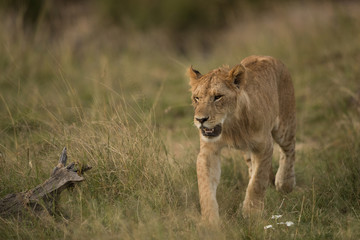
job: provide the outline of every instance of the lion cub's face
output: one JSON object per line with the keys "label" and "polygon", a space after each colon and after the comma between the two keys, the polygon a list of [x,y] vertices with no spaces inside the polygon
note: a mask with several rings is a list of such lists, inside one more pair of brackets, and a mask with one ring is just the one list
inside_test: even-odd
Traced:
{"label": "lion cub's face", "polygon": [[196,70],[189,68],[190,83],[192,94],[192,102],[195,110],[194,119],[194,123],[199,130],[200,130],[202,139],[207,142],[212,142],[221,139],[222,130],[227,118],[234,112],[236,106],[238,94],[244,83],[245,68],[240,64],[231,69],[225,68],[220,68],[212,71],[207,74],[202,75]]}

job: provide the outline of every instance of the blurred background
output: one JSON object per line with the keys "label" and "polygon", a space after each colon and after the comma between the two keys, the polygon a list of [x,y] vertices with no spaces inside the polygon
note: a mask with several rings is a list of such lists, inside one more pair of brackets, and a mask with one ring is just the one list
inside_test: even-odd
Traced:
{"label": "blurred background", "polygon": [[[104,27],[115,26],[119,28],[129,30],[147,31],[154,29],[165,31],[170,35],[181,36],[187,33],[193,33],[201,31],[200,35],[205,32],[218,30],[230,25],[236,21],[240,21],[248,17],[256,12],[256,15],[272,10],[276,7],[282,6],[289,1],[279,0],[275,1],[261,0],[250,1],[245,0],[241,1],[229,0],[194,1],[186,0],[182,1],[176,0],[172,1],[158,0],[151,1],[147,0],[124,1],[108,0],[103,1],[97,0],[77,0],[73,1],[67,0],[62,1],[58,0],[47,1],[43,0],[2,0],[1,5],[3,12],[21,17],[25,28],[33,28],[41,24],[47,25],[47,27],[54,31],[59,31],[63,29],[65,24],[86,16],[91,18]],[[304,2],[304,1],[292,1],[299,4]],[[308,3],[314,2],[310,0],[305,2]]]}
{"label": "blurred background", "polygon": [[[309,78],[306,74],[308,66],[329,64],[329,59],[343,60],[345,54],[350,53],[352,58],[358,58],[359,47],[357,43],[359,6],[356,1],[274,1],[260,0],[252,1],[218,0],[206,1],[176,0],[172,1],[158,0],[135,0],[129,1],[99,0],[4,0],[0,2],[1,22],[1,59],[3,66],[0,84],[4,96],[12,91],[22,92],[23,89],[31,89],[47,99],[46,94],[54,94],[49,90],[53,87],[59,90],[57,79],[60,71],[62,77],[71,83],[82,105],[91,106],[98,96],[102,96],[104,87],[96,87],[101,84],[124,96],[130,97],[147,110],[151,109],[162,116],[166,111],[176,126],[178,116],[190,116],[192,111],[188,104],[187,80],[184,76],[187,66],[192,65],[203,73],[224,64],[234,65],[250,54],[271,55],[284,61],[294,73],[297,84],[306,84]],[[35,104],[40,100],[32,94],[29,101]],[[316,86],[315,81],[311,88]]]}
{"label": "blurred background", "polygon": [[[29,189],[44,181],[55,164],[63,147],[67,146],[70,161],[83,162],[93,166],[84,183],[71,194],[63,193],[60,207],[67,217],[60,217],[55,221],[30,216],[19,224],[17,219],[7,220],[0,218],[0,239],[67,239],[111,238],[132,239],[193,239],[213,237],[217,239],[335,239],[359,239],[360,207],[360,2],[356,1],[215,0],[1,0],[0,5],[0,196]],[[289,69],[293,78],[297,104],[297,160],[296,165],[297,187],[293,193],[283,196],[270,187],[267,192],[264,217],[253,225],[241,218],[241,204],[248,181],[247,168],[239,152],[228,149],[223,151],[221,184],[218,189],[218,198],[223,225],[221,235],[208,236],[199,226],[200,212],[198,202],[195,162],[199,147],[198,134],[192,123],[193,115],[186,69],[191,65],[203,74],[224,64],[233,66],[249,55],[269,55],[282,60]],[[283,218],[296,223],[294,228],[279,228],[266,232],[263,227],[271,223],[271,214],[283,214]],[[276,150],[272,166],[278,167]]]}

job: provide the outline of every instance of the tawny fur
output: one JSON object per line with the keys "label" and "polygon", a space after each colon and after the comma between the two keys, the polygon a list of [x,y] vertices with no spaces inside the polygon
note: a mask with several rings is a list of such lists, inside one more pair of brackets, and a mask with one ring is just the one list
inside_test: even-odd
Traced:
{"label": "tawny fur", "polygon": [[[279,166],[275,179],[276,190],[284,192],[291,192],[295,184],[294,163],[295,159],[295,102],[293,86],[289,72],[283,63],[271,57],[251,56],[246,58],[233,68],[223,67],[202,75],[191,67],[188,72],[189,73],[193,104],[195,109],[194,122],[199,129],[200,139],[200,151],[197,158],[197,172],[200,201],[202,216],[205,221],[216,224],[219,220],[218,206],[216,198],[216,191],[220,178],[220,159],[221,149],[227,145],[244,151],[247,164],[249,168],[249,181],[243,206],[243,216],[258,215],[263,210],[265,190],[269,182],[274,179],[271,164],[273,149],[273,141],[279,144],[281,150]],[[211,129],[218,125],[222,127],[221,135],[214,137],[204,136],[201,132],[200,127]]]}

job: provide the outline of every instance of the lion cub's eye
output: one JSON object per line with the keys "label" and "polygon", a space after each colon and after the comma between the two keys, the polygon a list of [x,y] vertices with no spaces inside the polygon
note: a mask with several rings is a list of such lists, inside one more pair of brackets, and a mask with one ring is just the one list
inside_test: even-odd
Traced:
{"label": "lion cub's eye", "polygon": [[216,101],[220,100],[223,96],[224,95],[217,95],[214,97],[214,101]]}
{"label": "lion cub's eye", "polygon": [[199,101],[199,97],[194,97],[194,101],[197,102]]}

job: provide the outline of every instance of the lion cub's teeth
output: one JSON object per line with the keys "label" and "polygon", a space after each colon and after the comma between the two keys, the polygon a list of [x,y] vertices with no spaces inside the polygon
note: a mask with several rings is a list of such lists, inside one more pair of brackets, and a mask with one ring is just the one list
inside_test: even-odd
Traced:
{"label": "lion cub's teeth", "polygon": [[210,133],[214,132],[214,129],[210,129],[206,128],[204,129],[206,133]]}

